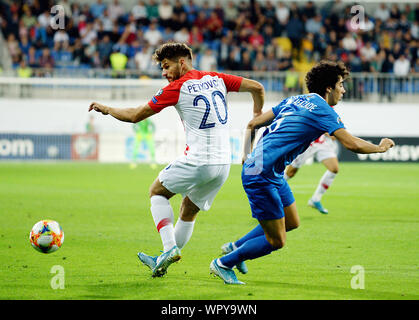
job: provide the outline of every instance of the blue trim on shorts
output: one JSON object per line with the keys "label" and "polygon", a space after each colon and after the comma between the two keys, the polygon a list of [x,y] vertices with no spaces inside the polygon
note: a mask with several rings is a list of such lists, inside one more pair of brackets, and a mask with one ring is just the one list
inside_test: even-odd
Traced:
{"label": "blue trim on shorts", "polygon": [[271,184],[261,185],[254,184],[250,185],[245,185],[243,186],[248,198],[252,213],[252,217],[258,220],[267,220],[280,219],[284,217],[284,207],[287,207],[293,203],[295,199],[287,181],[283,180],[283,184],[279,186]]}

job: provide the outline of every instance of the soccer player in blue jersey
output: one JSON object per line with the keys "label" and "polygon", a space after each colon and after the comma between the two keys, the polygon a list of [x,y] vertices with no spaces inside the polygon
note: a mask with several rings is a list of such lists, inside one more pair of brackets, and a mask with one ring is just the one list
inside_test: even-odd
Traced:
{"label": "soccer player in blue jersey", "polygon": [[[365,154],[383,152],[394,146],[394,140],[383,138],[378,146],[352,135],[346,130],[339,116],[330,106],[336,105],[345,92],[343,82],[350,74],[342,62],[321,61],[308,72],[305,79],[310,94],[289,97],[273,108],[250,121],[247,127],[242,173],[242,183],[250,204],[252,216],[258,220],[259,225],[237,241],[228,243],[222,246],[224,256],[211,262],[210,267],[210,272],[219,277],[227,284],[245,284],[238,280],[233,269],[234,265],[241,273],[246,273],[247,269],[244,261],[261,257],[281,248],[285,245],[287,231],[293,230],[299,226],[299,218],[293,194],[283,176],[285,167],[289,164],[300,154],[306,150],[311,143],[326,132],[341,142],[344,147],[354,152]],[[256,130],[263,126],[268,126],[250,156]]]}

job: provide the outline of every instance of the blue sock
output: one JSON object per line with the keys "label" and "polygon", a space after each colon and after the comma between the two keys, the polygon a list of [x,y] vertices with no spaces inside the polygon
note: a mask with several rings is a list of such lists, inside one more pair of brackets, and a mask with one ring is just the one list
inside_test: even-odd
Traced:
{"label": "blue sock", "polygon": [[224,256],[219,259],[221,263],[225,266],[229,268],[233,268],[238,263],[245,260],[258,258],[265,255],[269,254],[276,249],[269,243],[264,235],[249,240],[244,243],[237,249]]}
{"label": "blue sock", "polygon": [[234,242],[234,243],[237,248],[244,244],[247,241],[256,237],[258,237],[262,235],[264,235],[264,233],[263,229],[259,223],[257,226],[244,236],[238,240]]}

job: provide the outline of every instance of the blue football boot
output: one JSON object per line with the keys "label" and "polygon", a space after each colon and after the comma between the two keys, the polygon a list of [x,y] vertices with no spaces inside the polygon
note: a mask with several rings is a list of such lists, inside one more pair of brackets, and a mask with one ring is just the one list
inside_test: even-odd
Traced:
{"label": "blue football boot", "polygon": [[[227,254],[235,250],[232,242],[230,242],[225,244],[221,247],[221,248],[223,255]],[[240,273],[244,274],[248,273],[248,269],[244,261],[241,261],[235,266],[238,270]]]}
{"label": "blue football boot", "polygon": [[316,209],[323,214],[328,214],[328,210],[323,207],[320,201],[313,201],[311,198],[308,202],[308,206],[309,206]]}
{"label": "blue football boot", "polygon": [[210,264],[210,274],[212,274],[219,277],[223,280],[225,284],[234,284],[241,285],[245,284],[245,283],[238,280],[233,270],[231,269],[222,267],[217,264],[217,259],[214,259]]}
{"label": "blue football boot", "polygon": [[152,277],[160,277],[166,274],[168,268],[171,264],[180,260],[181,258],[181,252],[179,248],[175,245],[168,251],[164,253],[158,257],[156,262],[157,262],[155,267],[153,268]]}
{"label": "blue football boot", "polygon": [[150,256],[145,254],[141,252],[140,251],[137,255],[139,259],[144,265],[148,267],[152,270],[154,269],[157,264],[157,260],[158,256]]}

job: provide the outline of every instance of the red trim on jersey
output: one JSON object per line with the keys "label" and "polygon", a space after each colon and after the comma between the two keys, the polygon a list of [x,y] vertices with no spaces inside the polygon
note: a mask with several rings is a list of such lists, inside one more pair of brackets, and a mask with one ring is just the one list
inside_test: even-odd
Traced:
{"label": "red trim on jersey", "polygon": [[189,80],[194,79],[198,80],[207,75],[213,76],[217,76],[223,80],[227,90],[227,92],[238,92],[240,88],[243,77],[221,73],[215,72],[211,72],[199,71],[194,69],[189,71],[183,76],[179,79],[172,82],[168,85],[159,91],[147,104],[157,113],[163,109],[169,106],[174,106],[179,102],[180,88],[182,87],[183,83]]}
{"label": "red trim on jersey", "polygon": [[180,93],[180,89],[183,83],[177,80],[171,83],[162,89],[155,95],[153,97],[147,104],[157,113],[169,106],[177,105]]}
{"label": "red trim on jersey", "polygon": [[187,155],[187,153],[189,150],[190,149],[188,145],[186,145],[186,147],[184,151],[184,155]]}
{"label": "red trim on jersey", "polygon": [[166,219],[162,219],[158,224],[157,227],[157,231],[160,232],[160,229],[171,223],[171,220],[168,218],[164,218]]}

